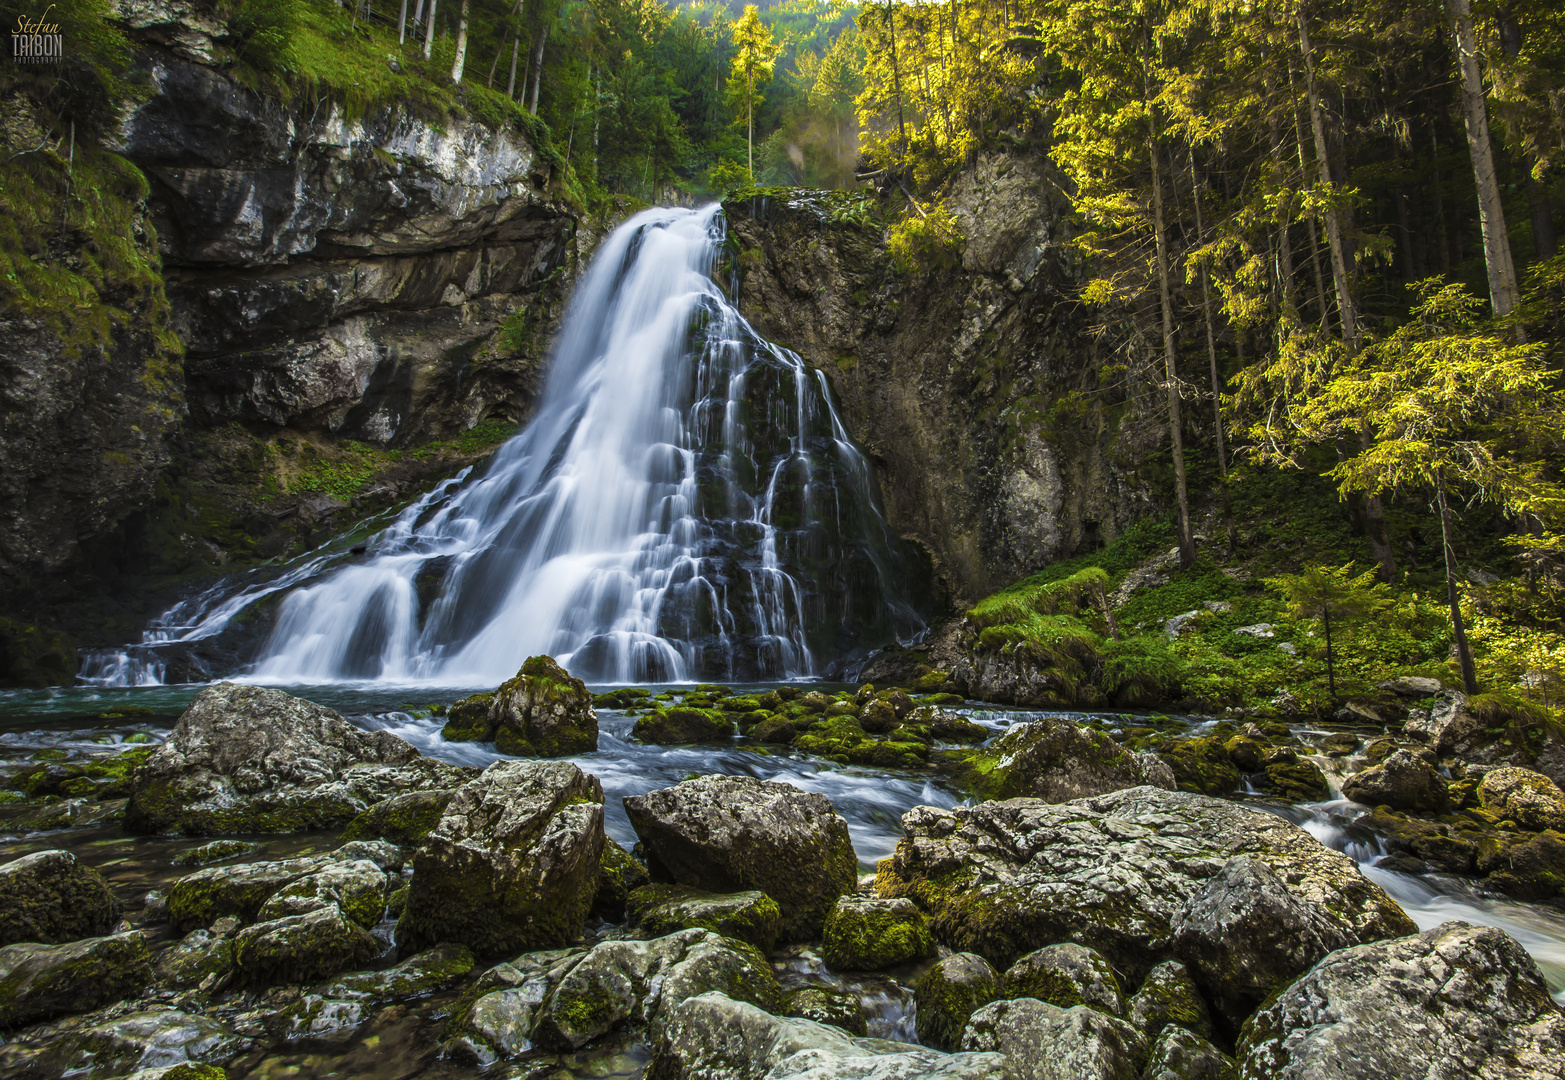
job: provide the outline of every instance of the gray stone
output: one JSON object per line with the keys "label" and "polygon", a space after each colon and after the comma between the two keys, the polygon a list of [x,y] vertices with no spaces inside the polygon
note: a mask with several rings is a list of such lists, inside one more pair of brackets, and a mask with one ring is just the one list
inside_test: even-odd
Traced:
{"label": "gray stone", "polygon": [[1009,1058],[1020,1080],[1139,1080],[1139,1066],[1146,1054],[1146,1042],[1129,1024],[1082,1005],[1066,1009],[1030,998],[993,1002],[971,1016],[960,1040],[963,1050],[998,1052]]}
{"label": "gray stone", "polygon": [[867,1036],[867,1021],[862,1003],[858,995],[848,990],[832,987],[811,985],[788,992],[785,996],[781,1012],[785,1016],[801,1018],[841,1028],[854,1036]]}
{"label": "gray stone", "polygon": [[1184,965],[1177,961],[1167,961],[1152,969],[1129,1002],[1129,1018],[1132,1025],[1148,1039],[1156,1039],[1167,1026],[1174,1025],[1210,1039],[1213,1033],[1210,1015],[1205,1001]]}
{"label": "gray stone", "polygon": [[1485,772],[1478,787],[1478,795],[1484,808],[1514,821],[1523,828],[1536,831],[1549,829],[1565,831],[1565,794],[1554,781],[1539,772],[1517,767],[1502,767]]}
{"label": "gray stone", "polygon": [[185,931],[198,927],[209,927],[219,918],[233,916],[244,922],[254,921],[265,902],[273,895],[292,883],[330,867],[334,862],[328,855],[293,859],[207,867],[179,879],[168,889],[167,914],[178,930]]}
{"label": "gray stone", "polygon": [[1060,943],[1037,950],[1022,957],[1004,973],[1004,991],[1007,998],[1034,998],[1062,1008],[1084,1005],[1119,1018],[1125,1015],[1124,1000],[1112,967],[1107,960],[1095,951],[1073,943]]}
{"label": "gray stone", "polygon": [[780,908],[779,935],[784,940],[806,940],[820,933],[835,898],[856,888],[858,863],[846,824],[825,797],[783,784],[746,777],[708,775],[624,801],[627,814],[645,846],[648,867],[655,880],[671,881],[714,892],[734,892],[757,889],[771,897]]}
{"label": "gray stone", "polygon": [[920,979],[915,988],[915,1022],[918,1038],[923,1044],[946,1050],[955,1049],[959,1044],[962,1032],[970,1016],[977,1010],[1005,994],[1002,976],[983,957],[969,953],[955,953],[940,960]]}
{"label": "gray stone", "polygon": [[14,859],[0,866],[0,946],[20,942],[56,943],[107,933],[121,913],[121,906],[105,878],[98,871],[80,862],[74,854],[63,850],[45,850]]}
{"label": "gray stone", "polygon": [[1417,935],[1344,949],[1329,956],[1246,1022],[1236,1051],[1245,1080],[1398,1080],[1413,1076],[1435,1080],[1530,1080],[1565,1076],[1565,1016],[1551,998],[1536,964],[1516,941],[1499,929],[1449,922]]}
{"label": "gray stone", "polygon": [[313,988],[282,1014],[283,1030],[288,1037],[321,1036],[358,1027],[377,1009],[392,1002],[421,997],[454,984],[472,970],[475,961],[469,950],[459,945],[443,945],[417,954],[385,970],[353,973]]}
{"label": "gray stone", "polygon": [[182,832],[193,835],[216,832],[269,833],[338,826],[350,821],[374,803],[407,790],[456,786],[467,773],[459,767],[421,757],[411,745],[386,731],[362,732],[333,711],[275,690],[220,682],[202,691],[185,711],[162,746],[135,773],[125,824],[133,832]]}
{"label": "gray stone", "polygon": [[427,834],[438,822],[455,793],[456,788],[412,791],[392,796],[374,804],[350,821],[341,836],[344,840],[358,842],[378,839],[412,847],[422,843]]}
{"label": "gray stone", "polygon": [[1292,982],[1328,953],[1356,942],[1349,930],[1319,908],[1296,897],[1264,863],[1250,855],[1234,858],[1190,898],[1171,923],[1173,946],[1192,975],[1234,1029],[1267,997]]}
{"label": "gray stone", "polygon": [[973,951],[1007,967],[1030,950],[1067,939],[1093,947],[1134,982],[1169,954],[1169,937],[1175,915],[1232,858],[1248,853],[1282,879],[1296,898],[1319,909],[1356,942],[1409,933],[1415,927],[1394,900],[1360,874],[1355,863],[1279,817],[1204,795],[1140,787],[1058,806],[1024,798],[945,810],[919,806],[903,816],[904,835],[891,859],[883,861],[875,885],[882,896],[907,895],[929,915],[936,938],[951,948]]}
{"label": "gray stone", "polygon": [[223,987],[234,967],[232,942],[205,929],[192,930],[181,940],[159,954],[155,966],[156,982],[161,987],[178,990],[195,989],[214,991]]}
{"label": "gray stone", "polygon": [[962,775],[984,798],[997,799],[1028,797],[1058,803],[1147,784],[1174,791],[1176,785],[1172,771],[1154,754],[1133,754],[1102,732],[1079,727],[1064,719],[1042,718],[1015,726],[966,762]]}
{"label": "gray stone", "polygon": [[448,739],[493,742],[500,753],[528,757],[557,757],[591,752],[597,748],[598,724],[592,696],[582,680],[572,677],[548,655],[530,657],[515,676],[493,692],[461,700],[452,706],[442,734]]}
{"label": "gray stone", "polygon": [[364,858],[350,861],[336,862],[294,880],[270,896],[260,907],[255,918],[259,920],[272,920],[332,907],[339,908],[349,919],[366,928],[375,926],[384,914],[389,878],[375,863]]}
{"label": "gray stone", "polygon": [[1406,697],[1419,698],[1430,697],[1440,694],[1444,688],[1441,682],[1434,678],[1405,675],[1378,684],[1377,689],[1387,691]]}
{"label": "gray stone", "polygon": [[1434,768],[1404,749],[1398,749],[1381,763],[1353,775],[1343,783],[1342,790],[1345,797],[1370,806],[1386,805],[1405,810],[1443,811],[1449,807],[1450,799],[1447,783]]}
{"label": "gray stone", "polygon": [[769,953],[775,945],[780,914],[776,903],[763,893],[754,890],[729,894],[716,894],[677,885],[647,885],[633,891],[628,900],[629,923],[656,938],[684,929],[703,928],[750,943],[763,953]]}
{"label": "gray stone", "polygon": [[481,958],[564,944],[579,936],[594,898],[604,837],[601,784],[571,763],[551,761],[499,761],[459,790],[415,857],[413,879],[395,937],[404,955],[444,941],[462,943]]}
{"label": "gray stone", "polygon": [[1141,1075],[1141,1080],[1237,1080],[1238,1074],[1235,1062],[1205,1038],[1180,1027],[1169,1027],[1156,1039],[1149,1054],[1147,1064]]}
{"label": "gray stone", "polygon": [[352,922],[334,904],[298,914],[255,924],[238,931],[233,940],[234,960],[239,979],[249,985],[264,986],[280,983],[301,983],[318,981],[344,969],[363,965],[380,954],[381,946],[366,930]]}
{"label": "gray stone", "polygon": [[158,1069],[190,1063],[214,1063],[228,1060],[246,1049],[250,1042],[212,1018],[167,1008],[128,1013],[71,1030],[43,1051],[36,1061],[42,1071],[34,1075],[71,1076],[122,1076],[146,1069]]}
{"label": "gray stone", "polygon": [[674,1007],[657,1032],[646,1080],[1019,1080],[1007,1059],[997,1054],[948,1054],[875,1039],[854,1039],[837,1027],[802,1019],[776,1017],[746,1002],[735,1001],[716,991],[692,997]]}
{"label": "gray stone", "polygon": [[151,976],[150,956],[140,933],[131,932],[52,945],[20,942],[0,948],[0,1029],[9,1029],[71,1013],[84,1012],[118,999],[133,997],[145,987]]}

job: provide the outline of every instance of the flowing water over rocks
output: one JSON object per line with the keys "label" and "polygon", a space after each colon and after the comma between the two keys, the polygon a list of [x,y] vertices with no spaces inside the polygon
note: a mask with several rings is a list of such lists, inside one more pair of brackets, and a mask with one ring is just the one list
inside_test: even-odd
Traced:
{"label": "flowing water over rocks", "polygon": [[[922,630],[900,545],[879,511],[874,476],[837,416],[822,373],[754,333],[715,280],[725,232],[720,210],[714,205],[703,210],[653,209],[635,216],[604,242],[571,302],[536,419],[480,470],[441,485],[371,535],[288,567],[220,583],[155,619],[140,647],[88,657],[87,679],[107,685],[144,685],[169,678],[168,657],[207,676],[243,674],[270,685],[365,681],[439,686],[497,684],[531,655],[550,654],[578,675],[596,681],[789,678],[819,674],[895,640],[908,641]],[[252,663],[235,664],[210,647],[276,603],[275,623]]]}

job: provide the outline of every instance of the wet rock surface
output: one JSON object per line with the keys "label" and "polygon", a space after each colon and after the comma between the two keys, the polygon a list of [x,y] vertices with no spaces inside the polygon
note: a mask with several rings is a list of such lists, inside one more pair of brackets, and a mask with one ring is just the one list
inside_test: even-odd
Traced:
{"label": "wet rock surface", "polygon": [[146,944],[137,932],[89,938],[58,945],[19,943],[0,948],[0,1028],[11,1028],[73,1012],[83,1012],[124,997],[133,997],[151,980],[150,959]]}
{"label": "wet rock surface", "polygon": [[654,878],[718,892],[758,889],[774,899],[780,910],[779,933],[783,940],[799,940],[818,934],[836,898],[857,886],[857,861],[846,825],[826,798],[783,785],[744,777],[707,776],[624,801],[627,813],[646,847],[648,867]]}
{"label": "wet rock surface", "polygon": [[1174,791],[1176,784],[1174,773],[1153,754],[1140,754],[1127,750],[1109,736],[1059,719],[1042,719],[1016,725],[978,754],[968,759],[964,773],[987,799],[1025,797],[1058,803],[1148,784]]}
{"label": "wet rock surface", "polygon": [[1332,954],[1248,1021],[1236,1048],[1242,1075],[1250,1079],[1377,1080],[1414,1075],[1487,1079],[1561,1076],[1561,1051],[1565,1046],[1565,1016],[1550,998],[1535,964],[1514,940],[1500,930],[1448,923],[1417,935],[1350,948]]}
{"label": "wet rock surface", "polygon": [[[1026,951],[1067,939],[1092,946],[1120,969],[1138,976],[1169,955],[1169,936],[1177,913],[1230,859],[1247,853],[1286,882],[1289,893],[1327,918],[1354,942],[1397,936],[1414,929],[1404,912],[1345,857],[1325,848],[1305,832],[1276,817],[1204,796],[1143,787],[1058,806],[1021,798],[946,811],[918,807],[903,817],[905,836],[875,879],[882,896],[909,896],[928,914],[937,939],[955,949],[969,950],[1008,966]],[[1049,896],[1047,905],[1032,901],[1033,896]]]}
{"label": "wet rock surface", "polygon": [[414,878],[397,929],[398,946],[405,954],[443,942],[463,943],[480,958],[563,944],[579,936],[595,896],[604,837],[601,784],[574,765],[562,762],[500,761],[456,792],[440,821],[414,855]]}
{"label": "wet rock surface", "polygon": [[0,946],[20,942],[57,943],[105,933],[121,913],[121,904],[100,872],[81,863],[71,851],[49,850],[26,855],[0,866]]}
{"label": "wet rock surface", "polygon": [[582,680],[572,677],[549,656],[529,657],[516,676],[491,693],[466,698],[452,705],[442,735],[449,740],[493,742],[500,753],[514,756],[551,758],[591,752],[598,747],[598,725],[593,699]]}
{"label": "wet rock surface", "polygon": [[127,827],[138,832],[182,832],[196,835],[217,832],[286,832],[344,824],[380,800],[409,790],[455,786],[465,770],[425,758],[404,741],[386,732],[364,732],[331,710],[275,690],[221,682],[201,692],[182,715],[167,740],[136,773],[127,814]]}
{"label": "wet rock surface", "polygon": [[973,1014],[962,1033],[961,1044],[963,1050],[1000,1052],[1010,1059],[1015,1075],[1026,1080],[1139,1080],[1141,1062],[1147,1054],[1144,1040],[1129,1024],[1082,1005],[1064,1009],[1029,997],[991,1003]]}

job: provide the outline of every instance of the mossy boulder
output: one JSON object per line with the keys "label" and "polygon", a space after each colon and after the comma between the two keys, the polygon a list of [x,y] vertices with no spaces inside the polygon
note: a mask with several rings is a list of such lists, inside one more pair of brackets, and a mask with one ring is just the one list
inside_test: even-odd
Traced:
{"label": "mossy boulder", "polygon": [[935,957],[936,945],[923,915],[912,902],[904,898],[890,899],[852,894],[838,897],[825,923],[823,955],[828,966],[837,970],[877,971]]}
{"label": "mossy boulder", "polygon": [[631,1022],[656,1027],[665,1012],[689,998],[714,991],[770,1011],[778,1009],[783,995],[765,958],[750,944],[702,930],[690,929],[649,941],[608,941],[595,946],[565,973],[538,1011],[532,1032],[535,1043],[556,1050],[575,1050]]}
{"label": "mossy boulder", "polygon": [[1351,776],[1343,784],[1343,797],[1372,806],[1387,805],[1397,809],[1442,812],[1449,808],[1450,798],[1447,784],[1434,767],[1404,749],[1397,749],[1379,764]]}
{"label": "mossy boulder", "polygon": [[1004,996],[1003,978],[983,957],[970,953],[956,953],[939,961],[920,979],[915,988],[916,1016],[915,1021],[918,1038],[925,1045],[948,1051],[956,1049],[960,1042],[962,1033],[971,1015],[984,1006]]}
{"label": "mossy boulder", "polygon": [[856,888],[858,863],[845,822],[825,797],[781,784],[740,776],[704,776],[644,795],[624,798],[625,809],[644,845],[652,878],[716,892],[762,891],[776,901],[780,910],[779,936],[784,940],[806,940],[819,934],[835,898]]}
{"label": "mossy boulder", "polygon": [[1288,802],[1297,803],[1321,801],[1330,797],[1330,789],[1324,774],[1315,763],[1305,760],[1296,760],[1291,762],[1273,762],[1266,764],[1257,781],[1257,787]]}
{"label": "mossy boulder", "polygon": [[455,788],[408,792],[390,797],[371,806],[349,822],[341,835],[341,840],[350,841],[382,839],[402,846],[415,847],[420,844],[440,819],[455,793]]}
{"label": "mossy boulder", "polygon": [[749,737],[764,743],[777,744],[791,743],[798,733],[798,727],[793,721],[785,717],[773,714],[756,724],[748,731]]}
{"label": "mossy boulder", "polygon": [[990,738],[992,732],[987,728],[970,720],[961,714],[948,711],[933,704],[923,704],[910,713],[902,723],[906,727],[927,731],[929,737],[942,742],[970,744],[980,743]]}
{"label": "mossy boulder", "polygon": [[650,875],[645,865],[635,858],[613,839],[606,835],[600,860],[597,890],[591,913],[608,921],[622,922],[627,916],[627,901],[634,891],[650,883]]}
{"label": "mossy boulder", "polygon": [[732,717],[719,710],[695,708],[681,706],[653,711],[639,717],[632,729],[632,736],[642,742],[666,745],[679,745],[727,740],[735,733],[735,723]]}
{"label": "mossy boulder", "polygon": [[645,705],[646,701],[652,697],[650,690],[639,687],[625,687],[605,692],[594,696],[593,703],[595,707],[621,710]]}
{"label": "mossy boulder", "polygon": [[876,734],[887,734],[896,727],[899,721],[894,708],[890,703],[877,699],[872,699],[859,709],[858,720],[863,731]]}
{"label": "mossy boulder", "polygon": [[155,967],[156,984],[163,989],[182,990],[198,989],[215,990],[222,986],[234,969],[233,946],[231,940],[202,929],[193,931],[158,955]]}
{"label": "mossy boulder", "polygon": [[121,913],[121,904],[102,874],[78,860],[73,853],[61,850],[45,850],[14,859],[0,866],[0,946],[17,942],[56,943],[107,933]]}
{"label": "mossy boulder", "polygon": [[256,852],[260,847],[258,843],[229,839],[208,842],[182,852],[175,856],[172,861],[175,865],[200,867]]}
{"label": "mossy boulder", "polygon": [[1323,909],[1293,894],[1265,863],[1248,855],[1231,859],[1220,872],[1193,894],[1171,924],[1173,949],[1234,1031],[1263,1001],[1292,982],[1330,952],[1358,943],[1348,929]]}
{"label": "mossy boulder", "polygon": [[1255,773],[1261,770],[1264,747],[1254,739],[1244,735],[1235,735],[1226,741],[1224,748],[1234,766],[1243,773]]}
{"label": "mossy boulder", "polygon": [[1096,949],[1133,983],[1160,961],[1175,958],[1169,947],[1173,919],[1220,865],[1243,854],[1267,865],[1293,896],[1336,924],[1354,943],[1407,933],[1414,927],[1399,905],[1360,873],[1353,861],[1282,818],[1229,801],[1144,786],[1059,805],[1024,798],[951,809],[916,807],[902,816],[903,835],[892,858],[881,861],[875,883],[880,896],[908,896],[928,915],[937,940],[950,948],[975,952],[1007,968],[1026,952],[1067,939]]}
{"label": "mossy boulder", "polygon": [[1128,1018],[1134,1027],[1149,1039],[1156,1039],[1164,1029],[1173,1025],[1207,1038],[1213,1037],[1211,1018],[1206,1002],[1184,964],[1177,961],[1165,961],[1151,970],[1129,1002]]}
{"label": "mossy boulder", "polygon": [[1565,831],[1565,794],[1550,778],[1532,770],[1518,767],[1503,767],[1485,772],[1476,793],[1483,808],[1505,819],[1511,820],[1524,829],[1539,831],[1546,830]]}
{"label": "mossy boulder", "polygon": [[1239,787],[1240,772],[1233,764],[1221,739],[1215,736],[1174,740],[1160,755],[1172,770],[1179,790],[1215,796],[1229,796]]}
{"label": "mossy boulder", "polygon": [[[28,1070],[29,1075],[56,1077],[137,1077],[143,1080],[226,1080],[227,1073],[213,1063],[230,1060],[250,1046],[250,1042],[211,1016],[155,1005],[140,1011],[107,1010],[98,1017],[84,1017],[47,1042]],[[170,1063],[169,1072],[159,1077],[157,1070],[141,1071],[150,1060]]]}
{"label": "mossy boulder", "polygon": [[447,740],[493,742],[500,753],[514,756],[551,758],[589,753],[597,749],[598,725],[593,698],[583,681],[569,675],[553,658],[543,654],[526,660],[517,675],[492,692],[460,700],[451,706],[442,734]]}
{"label": "mossy boulder", "polygon": [[1358,819],[1358,824],[1381,838],[1390,855],[1400,858],[1414,858],[1420,864],[1414,872],[1438,871],[1447,873],[1468,874],[1474,872],[1478,849],[1477,832],[1464,833],[1446,824],[1411,818],[1386,808],[1374,811]]}
{"label": "mossy boulder", "polygon": [[801,1018],[838,1027],[855,1036],[862,1037],[867,1035],[867,1021],[861,1000],[852,991],[826,986],[809,986],[787,992],[784,997],[781,1012],[784,1016]]}
{"label": "mossy boulder", "polygon": [[1146,784],[1173,789],[1173,780],[1154,755],[1132,753],[1103,732],[1077,726],[1061,719],[1044,718],[1014,726],[983,750],[968,757],[956,777],[986,799],[1035,798],[1057,803]]}
{"label": "mossy boulder", "polygon": [[342,826],[373,804],[404,791],[454,787],[463,782],[471,770],[424,758],[408,743],[386,731],[362,731],[332,710],[272,689],[220,682],[202,691],[181,716],[166,741],[135,773],[125,821],[129,831],[141,833],[180,832],[191,835],[218,833],[277,833]]}
{"label": "mossy boulder", "polygon": [[361,926],[350,920],[334,904],[298,914],[254,924],[238,931],[233,940],[233,958],[238,978],[249,986],[267,986],[283,983],[315,982],[347,968],[363,966],[381,953],[381,944]]}
{"label": "mossy boulder", "polygon": [[268,897],[257,912],[256,919],[266,921],[306,913],[328,907],[338,907],[343,915],[359,926],[371,928],[380,921],[385,910],[390,878],[373,862],[361,859],[335,862],[292,881]]}
{"label": "mossy boulder", "polygon": [[1519,900],[1541,902],[1556,901],[1565,896],[1565,832],[1545,831],[1538,833],[1517,833],[1495,832],[1486,836],[1477,844],[1476,868],[1485,875],[1485,885]]}
{"label": "mossy boulder", "polygon": [[1062,1008],[1030,997],[993,1002],[974,1013],[966,1025],[960,1043],[962,1050],[998,1052],[1017,1062],[1030,1063],[1027,1075],[1051,1078],[1090,1078],[1094,1080],[1141,1080],[1140,1067],[1148,1052],[1144,1038],[1124,1021],[1085,1006]]}
{"label": "mossy boulder", "polygon": [[1060,943],[1039,949],[1022,957],[1006,971],[1003,977],[1005,996],[1011,998],[1030,997],[1064,1008],[1083,1005],[1116,1017],[1124,1017],[1125,1005],[1118,981],[1109,962],[1095,951],[1073,943]]}
{"label": "mossy boulder", "polygon": [[170,919],[181,932],[196,928],[210,927],[217,919],[232,915],[244,922],[254,921],[263,905],[270,897],[292,883],[324,868],[331,862],[326,856],[207,867],[176,880],[168,890],[167,908]]}
{"label": "mossy boulder", "polygon": [[395,935],[400,950],[406,955],[445,941],[466,945],[480,958],[560,945],[579,936],[596,894],[604,839],[602,793],[600,782],[568,762],[498,761],[455,793],[443,816],[414,856],[414,877]]}
{"label": "mossy boulder", "polygon": [[771,951],[777,940],[780,911],[775,901],[763,893],[755,890],[729,894],[717,894],[678,885],[657,884],[640,887],[630,894],[626,909],[630,923],[656,938],[685,929],[700,928],[749,943],[765,954]]}
{"label": "mossy boulder", "polygon": [[313,987],[285,1010],[279,1017],[284,1034],[291,1038],[327,1036],[335,1032],[358,1027],[377,1010],[393,1002],[419,998],[452,986],[469,974],[475,965],[474,956],[462,945],[446,944],[416,954],[385,970],[354,972]]}
{"label": "mossy boulder", "polygon": [[151,958],[141,934],[133,932],[52,945],[24,942],[0,947],[0,1029],[9,1029],[63,1015],[87,1011],[120,999],[135,997],[151,979]]}
{"label": "mossy boulder", "polygon": [[1168,1078],[1175,1080],[1238,1080],[1237,1064],[1211,1042],[1209,1038],[1179,1027],[1168,1027],[1155,1039],[1149,1052],[1143,1077]]}

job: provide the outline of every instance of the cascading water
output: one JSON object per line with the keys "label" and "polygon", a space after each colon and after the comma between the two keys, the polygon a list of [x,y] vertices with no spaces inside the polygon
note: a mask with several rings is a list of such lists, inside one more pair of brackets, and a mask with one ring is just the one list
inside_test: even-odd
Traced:
{"label": "cascading water", "polygon": [[[289,589],[250,677],[266,683],[303,684],[366,680],[491,686],[513,674],[528,655],[549,652],[582,677],[607,682],[785,678],[819,673],[823,661],[918,634],[923,624],[907,597],[897,545],[877,507],[871,471],[836,417],[825,380],[796,355],[762,340],[729,303],[712,276],[725,231],[715,205],[704,210],[656,209],[640,213],[603,242],[569,309],[535,421],[500,449],[479,477],[448,482],[408,509],[353,562],[324,556],[254,588],[220,587],[167,613],[148,630],[147,647],[210,636],[261,596]],[[95,680],[112,684],[155,680],[155,658],[132,665],[112,657]]]}

